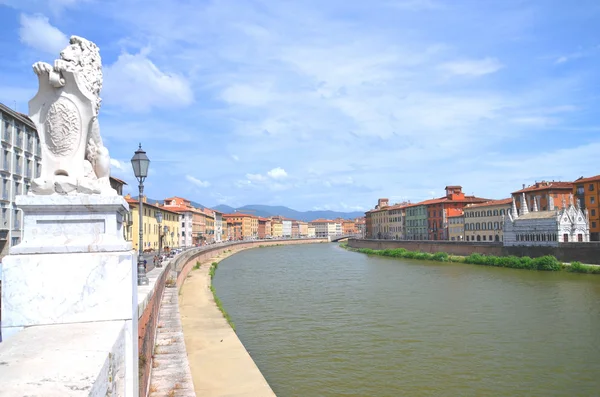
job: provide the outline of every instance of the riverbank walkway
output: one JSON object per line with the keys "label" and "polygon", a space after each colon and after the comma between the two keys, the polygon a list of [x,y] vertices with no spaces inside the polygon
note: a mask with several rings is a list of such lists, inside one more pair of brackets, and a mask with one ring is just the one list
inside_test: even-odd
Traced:
{"label": "riverbank walkway", "polygon": [[275,397],[274,393],[238,337],[217,307],[210,289],[211,281],[209,270],[212,262],[217,262],[239,251],[233,250],[209,259],[203,263],[199,269],[190,271],[182,287],[179,299],[179,306],[185,341],[196,395],[206,397],[223,397],[228,396],[245,397]]}

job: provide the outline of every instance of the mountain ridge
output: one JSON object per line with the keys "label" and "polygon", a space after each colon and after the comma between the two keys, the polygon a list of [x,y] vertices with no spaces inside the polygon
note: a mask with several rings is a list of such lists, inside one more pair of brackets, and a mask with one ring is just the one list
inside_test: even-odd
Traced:
{"label": "mountain ridge", "polygon": [[[319,211],[298,211],[285,206],[275,206],[255,204],[247,205],[237,208],[222,204],[212,207],[207,207],[194,201],[190,201],[192,206],[200,209],[207,208],[211,208],[220,212],[227,213],[233,213],[237,211],[262,217],[281,216],[288,218],[307,222],[322,218],[327,219],[343,218],[344,219],[352,219],[364,216],[364,212],[357,211],[345,212],[325,210]],[[147,198],[146,201],[151,204],[162,204],[163,200],[158,200]],[[137,200],[137,197],[132,197]]]}
{"label": "mountain ridge", "polygon": [[337,218],[352,219],[364,216],[364,212],[355,211],[347,212],[334,211],[328,210],[298,211],[285,206],[275,206],[255,204],[242,206],[237,208],[221,204],[212,208],[225,213],[232,213],[236,211],[242,212],[246,211],[246,213],[263,217],[268,217],[280,215],[284,217],[308,222],[317,219],[325,218],[326,219],[333,219]]}

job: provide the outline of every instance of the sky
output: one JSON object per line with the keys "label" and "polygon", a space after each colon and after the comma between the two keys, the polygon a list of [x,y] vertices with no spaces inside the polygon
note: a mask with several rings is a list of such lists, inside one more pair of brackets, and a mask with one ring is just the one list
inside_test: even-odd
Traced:
{"label": "sky", "polygon": [[100,46],[104,78],[100,116],[101,135],[111,154],[111,174],[128,182],[125,191],[137,195],[137,184],[129,162],[140,142],[152,161],[144,192],[154,200],[179,195],[207,206],[259,204],[288,206],[297,210],[363,211],[372,208],[380,196],[393,202],[418,201],[444,195],[445,185],[462,185],[465,193],[493,199],[505,198],[523,185],[543,180],[568,180],[600,174],[600,2],[596,0],[569,2],[561,0],[326,0],[194,0],[0,0],[0,102],[25,113],[38,84],[30,66],[37,61],[54,62],[72,34],[84,37]]}

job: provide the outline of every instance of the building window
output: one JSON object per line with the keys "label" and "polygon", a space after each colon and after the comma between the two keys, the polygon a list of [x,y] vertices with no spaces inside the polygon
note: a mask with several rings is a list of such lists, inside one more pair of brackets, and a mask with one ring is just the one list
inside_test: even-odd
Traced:
{"label": "building window", "polygon": [[577,186],[576,194],[579,195],[584,195],[584,186],[580,185],[581,186]]}
{"label": "building window", "polygon": [[594,191],[594,184],[589,184],[589,186],[588,190],[590,191]]}
{"label": "building window", "polygon": [[595,221],[590,223],[593,224],[591,226],[592,228],[596,228],[597,223]]}
{"label": "building window", "polygon": [[591,210],[591,215],[594,216],[596,216],[596,210],[594,209]]}
{"label": "building window", "polygon": [[595,198],[596,197],[592,196],[590,198],[590,203],[593,204],[595,203]]}

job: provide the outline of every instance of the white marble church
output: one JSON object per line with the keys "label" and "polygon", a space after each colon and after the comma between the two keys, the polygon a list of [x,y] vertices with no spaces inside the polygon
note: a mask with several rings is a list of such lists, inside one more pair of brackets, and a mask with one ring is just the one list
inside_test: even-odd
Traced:
{"label": "white marble church", "polygon": [[563,242],[590,242],[589,219],[587,209],[583,210],[573,202],[573,195],[570,196],[570,202],[568,207],[564,201],[561,209],[555,208],[552,196],[550,194],[549,210],[540,212],[534,199],[532,212],[527,209],[529,208],[524,192],[520,204],[521,211],[518,213],[514,197],[511,211],[504,218],[504,237],[503,241],[505,246],[556,246]]}

